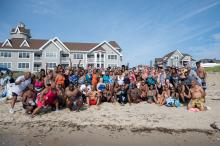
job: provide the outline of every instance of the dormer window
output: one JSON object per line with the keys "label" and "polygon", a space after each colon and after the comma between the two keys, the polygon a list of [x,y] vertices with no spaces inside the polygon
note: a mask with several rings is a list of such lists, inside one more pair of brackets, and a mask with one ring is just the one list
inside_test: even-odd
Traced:
{"label": "dormer window", "polygon": [[2,44],[2,47],[12,47],[12,45],[8,39]]}
{"label": "dormer window", "polygon": [[28,40],[24,40],[20,46],[21,47],[30,47],[30,46],[27,41]]}

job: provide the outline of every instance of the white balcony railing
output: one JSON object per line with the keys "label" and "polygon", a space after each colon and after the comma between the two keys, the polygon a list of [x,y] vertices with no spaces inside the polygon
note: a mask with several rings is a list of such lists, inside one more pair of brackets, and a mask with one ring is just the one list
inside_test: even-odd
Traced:
{"label": "white balcony railing", "polygon": [[87,62],[94,62],[96,60],[93,58],[87,58]]}
{"label": "white balcony railing", "polygon": [[61,57],[61,61],[69,61],[69,57]]}
{"label": "white balcony railing", "polygon": [[40,61],[42,58],[43,57],[34,56],[34,60],[36,61]]}
{"label": "white balcony railing", "polygon": [[33,71],[40,71],[41,67],[35,67],[34,66]]}

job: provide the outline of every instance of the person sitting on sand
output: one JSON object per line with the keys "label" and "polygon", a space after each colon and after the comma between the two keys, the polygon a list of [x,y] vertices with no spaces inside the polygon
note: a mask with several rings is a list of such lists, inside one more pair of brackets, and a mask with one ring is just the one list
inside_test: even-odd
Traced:
{"label": "person sitting on sand", "polygon": [[98,92],[94,86],[93,85],[93,89],[88,95],[88,96],[87,100],[88,106],[95,105],[99,105],[100,103],[100,99],[101,95],[99,91]]}
{"label": "person sitting on sand", "polygon": [[108,84],[106,84],[106,88],[103,92],[102,96],[101,97],[101,102],[114,102],[114,99],[112,95],[112,91],[110,89],[110,85]]}
{"label": "person sitting on sand", "polygon": [[84,82],[86,83],[80,86],[80,90],[82,94],[83,102],[88,104],[87,101],[88,95],[92,90],[92,86],[86,81]]}
{"label": "person sitting on sand", "polygon": [[150,85],[149,89],[147,91],[147,95],[146,99],[147,97],[147,102],[151,104],[151,103],[156,102],[154,103],[158,103],[158,102],[156,98],[156,94],[157,94],[155,89],[153,85]]}
{"label": "person sitting on sand", "polygon": [[126,88],[125,90],[125,85],[119,85],[119,87],[116,91],[116,95],[115,93],[118,102],[123,106],[125,104],[129,101],[129,104],[131,104],[131,102],[129,98],[128,97]]}
{"label": "person sitting on sand", "polygon": [[166,84],[163,89],[163,90],[162,94],[158,96],[158,102],[160,105],[164,105],[166,101],[166,99],[170,97],[170,90]]}
{"label": "person sitting on sand", "polygon": [[35,93],[34,89],[34,85],[32,84],[31,83],[28,87],[28,90],[24,92],[24,94],[22,96],[22,103],[24,110],[25,108],[25,113],[30,114],[31,114],[36,107],[35,98],[36,93]]}
{"label": "person sitting on sand", "polygon": [[189,93],[189,98],[191,99],[188,105],[187,109],[190,110],[192,108],[197,108],[201,111],[204,111],[205,110],[204,103],[202,99],[204,98],[205,94],[204,90],[198,85],[197,85],[195,80],[192,80],[191,85],[191,87]]}
{"label": "person sitting on sand", "polygon": [[67,105],[67,106],[70,110],[71,111],[76,111],[78,112],[83,105],[83,102],[82,95],[80,90],[76,85],[75,88],[73,84],[69,84],[69,85],[65,90],[65,95],[64,95],[66,99]]}
{"label": "person sitting on sand", "polygon": [[[144,101],[148,100],[147,99],[148,94],[147,96],[147,94],[149,89],[148,90],[148,85],[144,83],[146,82],[143,80],[142,79],[140,86],[139,91],[140,89],[140,98]],[[152,86],[153,86],[153,85],[152,84]]]}
{"label": "person sitting on sand", "polygon": [[180,107],[179,95],[175,88],[174,89],[174,85],[170,90],[170,98],[169,96],[166,100],[166,104],[165,105],[169,107]]}
{"label": "person sitting on sand", "polygon": [[141,102],[140,96],[141,94],[140,95],[140,91],[136,86],[136,84],[132,83],[131,82],[131,87],[128,91],[128,98],[129,100],[130,98],[129,103],[137,103]]}
{"label": "person sitting on sand", "polygon": [[32,116],[33,117],[40,112],[43,107],[47,107],[50,106],[54,107],[54,106],[56,107],[56,111],[58,111],[59,103],[58,105],[57,95],[57,91],[58,93],[55,82],[51,82],[51,85],[46,87],[37,97],[37,108],[33,111]]}
{"label": "person sitting on sand", "polygon": [[17,78],[15,82],[15,85],[16,86],[12,87],[12,99],[10,113],[14,113],[14,107],[17,100],[17,97],[23,94],[23,93],[28,86],[30,83],[31,85],[31,73],[29,72],[25,72],[24,75],[21,76]]}

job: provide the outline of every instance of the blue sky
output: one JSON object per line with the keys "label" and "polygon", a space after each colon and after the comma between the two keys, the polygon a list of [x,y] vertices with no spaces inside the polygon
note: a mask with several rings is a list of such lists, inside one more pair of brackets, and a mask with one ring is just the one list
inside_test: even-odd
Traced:
{"label": "blue sky", "polygon": [[124,58],[124,63],[128,62],[132,65],[148,63],[156,57],[160,57],[173,50],[178,49],[183,52],[191,54],[195,59],[206,58],[215,58],[220,59],[220,0],[15,0],[1,0],[0,11],[0,41],[3,41],[9,37],[9,30],[17,25],[19,21],[24,22],[28,28],[31,28],[32,38],[38,38],[49,39],[56,36],[63,41],[86,42],[100,42],[104,40],[108,41],[113,40],[117,41],[123,50]]}

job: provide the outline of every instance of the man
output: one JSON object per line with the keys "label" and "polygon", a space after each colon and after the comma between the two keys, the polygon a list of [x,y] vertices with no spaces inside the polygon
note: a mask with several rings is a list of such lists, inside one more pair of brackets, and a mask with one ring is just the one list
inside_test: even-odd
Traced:
{"label": "man", "polygon": [[31,84],[28,86],[28,90],[24,92],[23,96],[22,97],[22,102],[23,108],[24,108],[26,113],[29,114],[31,114],[35,108],[36,107],[36,103],[34,101],[36,93],[34,90],[34,88],[33,84]]}
{"label": "man", "polygon": [[129,103],[137,103],[141,102],[140,95],[140,91],[133,82],[132,84],[131,82],[131,87],[128,91],[128,99]]}
{"label": "man", "polygon": [[205,97],[205,93],[203,89],[198,85],[197,85],[195,80],[192,80],[191,85],[191,87],[189,93],[189,98],[191,98],[191,100],[188,105],[188,110],[192,108],[197,108],[201,111],[204,111],[204,102],[201,100]]}
{"label": "man", "polygon": [[72,111],[74,111],[74,110],[78,112],[83,105],[82,95],[80,91],[77,86],[75,88],[74,85],[71,83],[65,90],[65,95],[64,95],[66,99],[67,103],[67,107]]}
{"label": "man", "polygon": [[[82,94],[84,104],[85,102],[86,104],[88,95],[92,90],[92,88],[90,84],[89,85],[87,81],[86,80],[84,85],[83,83],[80,87],[80,90]],[[87,104],[89,104],[88,102]]]}
{"label": "man", "polygon": [[201,84],[203,89],[205,90],[206,88],[206,77],[207,75],[205,69],[201,66],[201,62],[196,62],[197,69],[196,72],[198,76],[201,80]]}
{"label": "man", "polygon": [[15,82],[15,86],[13,87],[12,88],[12,99],[10,113],[14,113],[14,106],[17,100],[17,97],[22,95],[25,90],[28,86],[29,85],[31,84],[31,73],[29,72],[25,72],[24,75],[21,76],[17,78]]}

